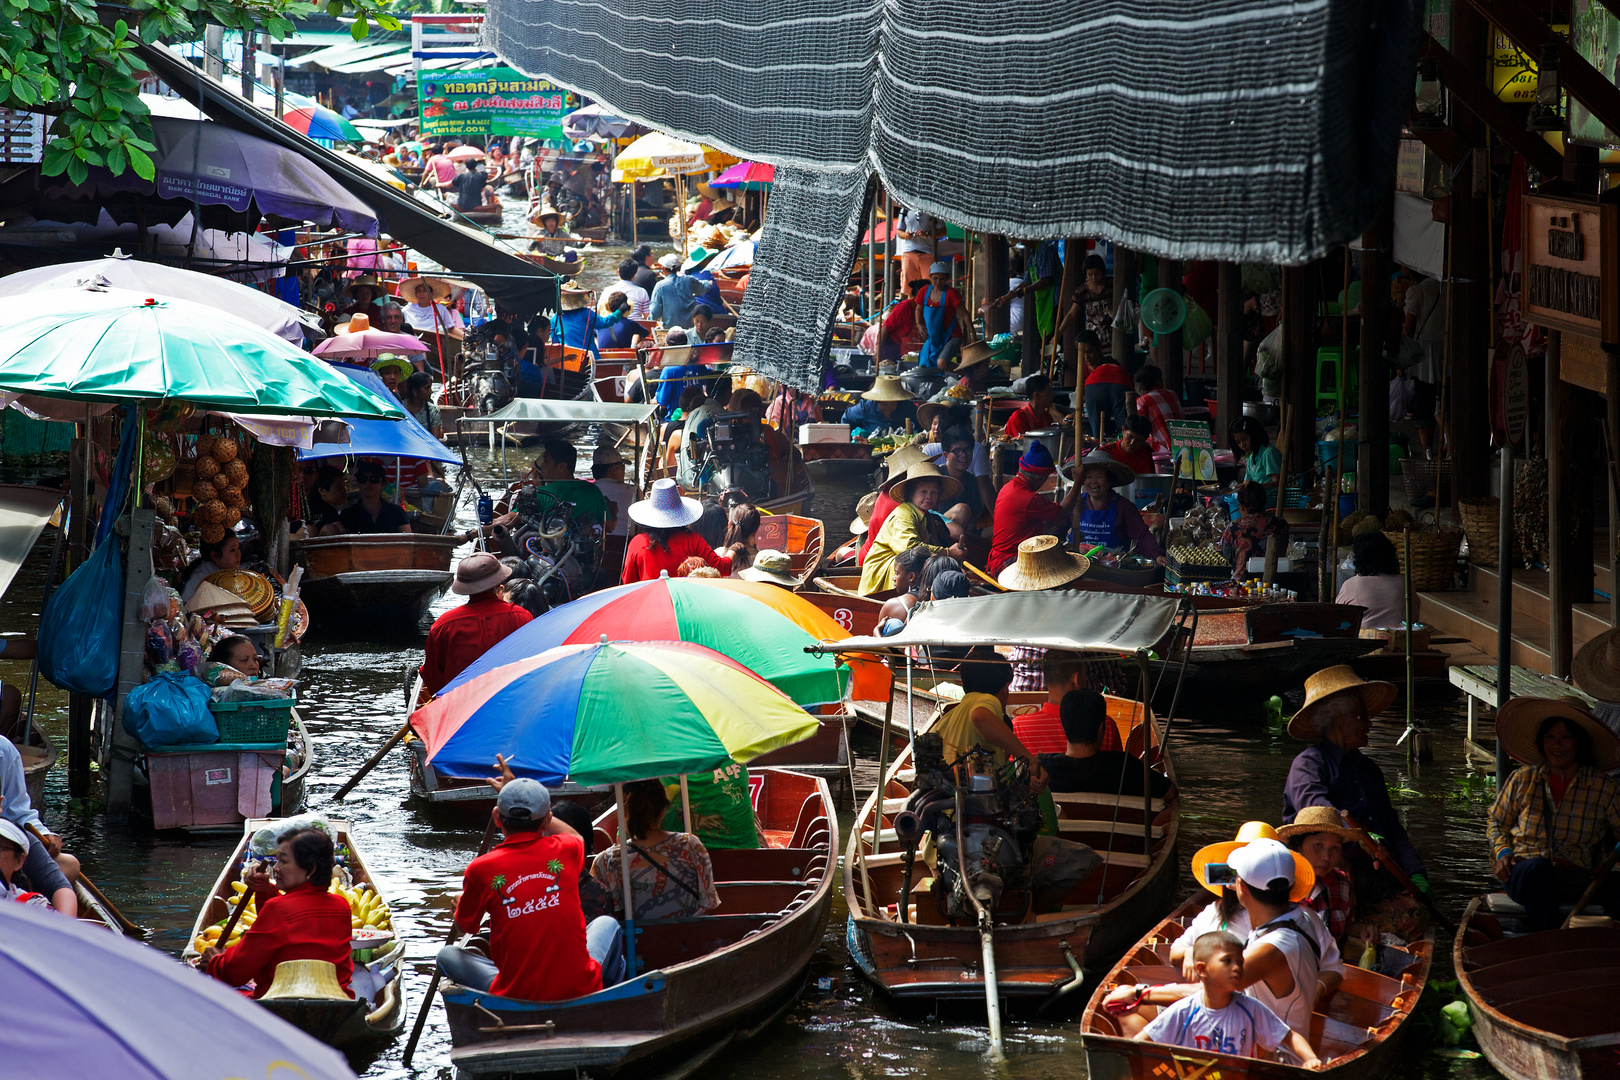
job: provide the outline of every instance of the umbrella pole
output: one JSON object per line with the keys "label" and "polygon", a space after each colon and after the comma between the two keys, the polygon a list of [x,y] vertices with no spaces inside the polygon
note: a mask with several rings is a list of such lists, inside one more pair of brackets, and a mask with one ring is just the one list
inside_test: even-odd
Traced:
{"label": "umbrella pole", "polygon": [[636,182],[633,178],[630,183],[631,191],[631,205],[630,212],[632,227],[632,246],[639,246],[638,226],[639,215],[636,206]]}
{"label": "umbrella pole", "polygon": [[630,867],[629,835],[623,788],[623,784],[615,782],[614,789],[620,839],[622,899],[624,907],[624,931],[626,962],[625,976],[632,979],[636,972],[635,935]]}
{"label": "umbrella pole", "polygon": [[683,261],[689,256],[687,229],[687,216],[685,211],[687,196],[685,174],[677,174],[677,208],[682,257]]}
{"label": "umbrella pole", "polygon": [[687,774],[682,773],[679,778],[683,818],[683,827],[685,832],[692,834],[693,830]]}
{"label": "umbrella pole", "polygon": [[443,329],[440,321],[438,309],[439,305],[435,296],[431,301],[434,318],[436,346],[441,376],[441,382],[447,382],[446,371],[443,353]]}

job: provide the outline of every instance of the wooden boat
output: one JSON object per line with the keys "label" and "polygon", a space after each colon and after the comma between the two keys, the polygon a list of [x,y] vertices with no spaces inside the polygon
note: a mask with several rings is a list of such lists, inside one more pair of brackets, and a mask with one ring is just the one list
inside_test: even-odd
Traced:
{"label": "wooden boat", "polygon": [[[460,1075],[548,1074],[608,1076],[632,1069],[652,1069],[667,1077],[687,1076],[735,1041],[751,1037],[791,1003],[822,940],[831,906],[838,852],[837,816],[826,781],[787,770],[768,769],[757,772],[756,806],[770,847],[710,852],[721,907],[703,916],[637,921],[635,944],[638,968],[631,980],[579,999],[542,1003],[505,999],[446,983],[442,989],[453,1045],[450,1061]],[[611,811],[597,823],[595,850],[602,851],[613,842]]]}
{"label": "wooden boat", "polygon": [[[1093,794],[1056,794],[1062,838],[1090,844],[1105,863],[1065,897],[1060,911],[1034,914],[1027,891],[1008,889],[995,916],[996,994],[1003,999],[1055,999],[1079,987],[1081,967],[1096,969],[1114,959],[1142,935],[1169,905],[1176,885],[1179,799],[1174,786],[1163,800]],[[844,868],[844,895],[849,908],[850,954],[863,974],[896,1000],[985,999],[986,991],[980,934],[974,925],[951,925],[935,903],[930,867],[919,858],[903,918],[900,910],[904,855],[893,822],[914,790],[911,746],[899,753],[884,782],[867,800],[856,819]],[[1110,696],[1108,712],[1130,744],[1142,738],[1142,705]],[[1166,759],[1157,769],[1175,778]],[[1151,728],[1152,743],[1157,746],[1158,728]]]}
{"label": "wooden boat", "polygon": [[821,479],[865,476],[873,473],[876,467],[870,446],[864,443],[853,442],[849,443],[817,443],[799,444],[799,450],[805,459],[807,468],[812,476]]}
{"label": "wooden boat", "polygon": [[1154,928],[1100,981],[1081,1019],[1081,1033],[1090,1075],[1118,1080],[1154,1080],[1180,1076],[1260,1077],[1277,1080],[1324,1076],[1372,1078],[1394,1069],[1411,1026],[1409,1021],[1426,984],[1432,960],[1433,932],[1403,949],[1384,947],[1379,952],[1381,973],[1347,965],[1345,980],[1324,1011],[1313,1015],[1309,1040],[1325,1066],[1314,1072],[1283,1063],[1135,1041],[1122,1036],[1114,1018],[1101,1005],[1110,990],[1126,983],[1168,983],[1181,981],[1180,969],[1169,964],[1170,946],[1211,896],[1194,896]]}
{"label": "wooden boat", "polygon": [[[1189,686],[1249,697],[1269,695],[1300,686],[1308,676],[1328,666],[1348,664],[1385,646],[1381,640],[1358,637],[1362,608],[1352,605],[1297,603],[1255,605],[1235,612],[1201,612],[1196,636],[1189,650],[1187,676]],[[1149,663],[1156,676],[1167,665],[1178,671],[1183,661],[1179,650],[1167,660]]]}
{"label": "wooden boat", "polygon": [[[851,574],[836,574],[828,573],[812,576],[811,581],[815,591],[847,599],[867,599],[880,602],[892,598],[898,593],[892,589],[877,590],[869,596],[863,596],[859,591],[861,575],[857,573]],[[800,592],[809,592],[811,589],[801,588]]]}
{"label": "wooden boat", "polygon": [[[353,998],[299,998],[259,999],[259,1004],[311,1036],[337,1048],[360,1047],[397,1036],[405,1024],[407,1009],[402,989],[405,942],[397,935],[377,947],[354,950]],[[227,918],[236,901],[232,883],[241,880],[249,840],[259,829],[278,824],[276,818],[254,818],[244,823],[243,833],[200,910],[183,959],[194,962],[198,957],[197,942],[207,928]],[[337,835],[337,846],[348,849],[346,857],[341,855],[334,885],[361,892],[375,893],[386,910],[388,904],[366,866],[346,821],[333,820],[328,822]],[[392,910],[383,924],[392,926]]]}
{"label": "wooden boat", "polygon": [[43,806],[44,785],[47,774],[60,758],[58,748],[36,721],[30,720],[26,741],[11,739],[21,755],[24,770],[25,788],[31,805],[37,809]]}
{"label": "wooden boat", "polygon": [[1511,1080],[1589,1080],[1620,1075],[1620,1017],[1609,994],[1620,991],[1620,928],[1612,924],[1554,930],[1508,937],[1492,908],[1502,906],[1503,893],[1471,900],[1461,920],[1452,951],[1456,976],[1470,1004],[1475,1038],[1490,1064]]}
{"label": "wooden boat", "polygon": [[279,770],[290,751],[291,761],[287,774],[271,787],[270,809],[277,817],[298,813],[305,807],[307,778],[313,763],[313,743],[295,708],[285,748],[270,744],[208,744],[149,748],[146,753],[146,777],[153,823],[155,830],[183,829],[189,832],[234,831],[245,818],[241,810],[245,795],[241,790],[242,773],[252,768]]}
{"label": "wooden boat", "polygon": [[761,517],[761,524],[755,539],[756,546],[761,550],[783,551],[789,554],[797,589],[812,577],[821,564],[824,538],[823,524],[820,520],[789,513],[779,513]]}
{"label": "wooden boat", "polygon": [[444,593],[453,580],[451,562],[459,537],[395,533],[391,534],[350,534],[311,538],[294,542],[294,552],[307,568],[300,594],[314,613],[323,613],[322,626],[355,639],[415,630],[432,602]]}

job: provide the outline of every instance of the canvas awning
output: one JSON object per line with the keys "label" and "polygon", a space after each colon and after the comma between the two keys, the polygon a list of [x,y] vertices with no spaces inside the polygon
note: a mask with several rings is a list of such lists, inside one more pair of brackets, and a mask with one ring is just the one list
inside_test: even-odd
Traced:
{"label": "canvas awning", "polygon": [[39,535],[66,497],[63,491],[36,486],[0,485],[0,594],[4,594],[33,547]]}
{"label": "canvas awning", "polygon": [[1060,650],[1132,653],[1157,646],[1169,631],[1181,603],[1176,597],[1085,591],[1049,591],[975,596],[917,604],[906,626],[895,635],[884,637],[858,637],[821,643],[818,647],[831,652],[901,653],[909,646],[1030,646]]}
{"label": "canvas awning", "polygon": [[656,411],[656,405],[578,400],[572,400],[518,397],[501,409],[487,415],[463,416],[457,423],[501,423],[525,421],[587,423],[647,423]]}
{"label": "canvas awning", "polygon": [[369,36],[360,42],[350,41],[320,49],[285,61],[287,67],[315,66],[335,70],[335,65],[352,63],[402,51],[409,52],[410,42],[397,39],[381,41]]}

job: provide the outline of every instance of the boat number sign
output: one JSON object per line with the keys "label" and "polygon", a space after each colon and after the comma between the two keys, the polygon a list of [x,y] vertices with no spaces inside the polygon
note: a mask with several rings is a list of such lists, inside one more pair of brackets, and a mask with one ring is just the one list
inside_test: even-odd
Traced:
{"label": "boat number sign", "polygon": [[1177,473],[1179,477],[1211,482],[1215,481],[1214,445],[1211,427],[1207,421],[1191,420],[1167,420],[1166,424],[1170,440],[1172,456],[1178,461]]}

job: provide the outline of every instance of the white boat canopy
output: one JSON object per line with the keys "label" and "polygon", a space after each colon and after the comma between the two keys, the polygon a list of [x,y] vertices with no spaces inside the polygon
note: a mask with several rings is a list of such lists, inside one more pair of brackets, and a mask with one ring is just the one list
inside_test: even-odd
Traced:
{"label": "white boat canopy", "polygon": [[36,486],[0,485],[0,595],[5,592],[29,554],[45,525],[51,521],[66,497],[63,491]]}
{"label": "white boat canopy", "polygon": [[491,414],[460,417],[458,424],[524,422],[611,423],[640,424],[650,422],[657,405],[594,401],[519,397]]}

